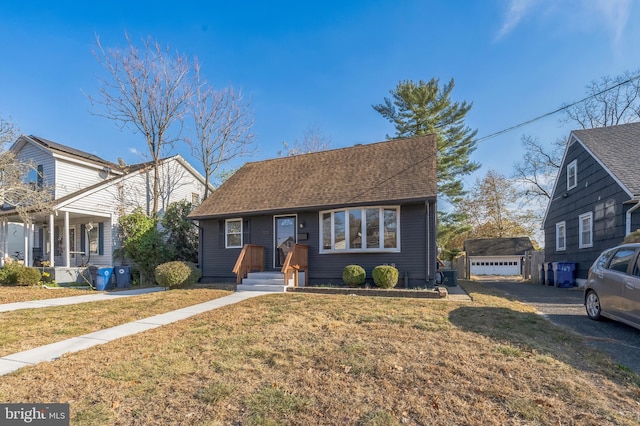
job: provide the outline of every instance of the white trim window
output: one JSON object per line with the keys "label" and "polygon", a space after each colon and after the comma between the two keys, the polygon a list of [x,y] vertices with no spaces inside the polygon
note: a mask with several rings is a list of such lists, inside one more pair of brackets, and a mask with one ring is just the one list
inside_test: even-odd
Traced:
{"label": "white trim window", "polygon": [[243,223],[242,219],[225,219],[225,248],[242,248]]}
{"label": "white trim window", "polygon": [[577,185],[577,160],[573,160],[567,167],[567,190],[569,190],[576,187]]}
{"label": "white trim window", "polygon": [[566,224],[563,220],[562,222],[556,223],[556,250],[558,251],[562,251],[566,250]]}
{"label": "white trim window", "polygon": [[589,212],[583,214],[579,216],[579,248],[588,248],[593,246],[593,212]]}
{"label": "white trim window", "polygon": [[320,212],[320,253],[363,252],[400,252],[400,206],[382,206],[380,207],[371,207],[340,209],[324,211]]}

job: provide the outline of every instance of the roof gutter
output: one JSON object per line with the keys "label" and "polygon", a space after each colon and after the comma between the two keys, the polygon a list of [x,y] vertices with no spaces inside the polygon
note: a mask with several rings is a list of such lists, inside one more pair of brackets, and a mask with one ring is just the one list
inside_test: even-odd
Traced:
{"label": "roof gutter", "polygon": [[629,209],[626,213],[626,229],[625,236],[629,235],[631,232],[631,221],[632,213],[639,208],[640,208],[640,200],[636,197],[629,201],[634,201],[636,202],[634,206]]}

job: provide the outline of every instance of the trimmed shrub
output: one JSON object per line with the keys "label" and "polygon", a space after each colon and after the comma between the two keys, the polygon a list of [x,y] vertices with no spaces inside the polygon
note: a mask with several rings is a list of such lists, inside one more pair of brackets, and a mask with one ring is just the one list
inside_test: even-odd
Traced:
{"label": "trimmed shrub", "polygon": [[0,285],[16,285],[18,280],[18,274],[20,270],[26,267],[16,262],[7,262],[0,270]]}
{"label": "trimmed shrub", "polygon": [[155,278],[157,283],[163,287],[174,288],[184,288],[194,285],[201,276],[201,271],[196,268],[194,264],[182,261],[171,261],[158,265],[155,269]]}
{"label": "trimmed shrub", "polygon": [[394,267],[389,265],[379,265],[374,268],[372,274],[375,285],[381,288],[391,288],[395,287],[397,283],[399,278],[399,274],[398,270]]}
{"label": "trimmed shrub", "polygon": [[350,287],[356,287],[364,284],[366,277],[366,272],[361,266],[357,265],[347,265],[343,271],[342,278],[345,284]]}
{"label": "trimmed shrub", "polygon": [[202,275],[202,271],[198,268],[196,264],[191,262],[186,262],[189,267],[191,268],[192,272],[190,278],[191,282],[194,284],[198,282]]}
{"label": "trimmed shrub", "polygon": [[42,277],[40,270],[36,268],[32,267],[21,267],[18,271],[17,277],[16,284],[20,286],[34,286],[39,284]]}
{"label": "trimmed shrub", "polygon": [[636,243],[640,242],[640,230],[638,230],[631,233],[624,238],[623,243]]}

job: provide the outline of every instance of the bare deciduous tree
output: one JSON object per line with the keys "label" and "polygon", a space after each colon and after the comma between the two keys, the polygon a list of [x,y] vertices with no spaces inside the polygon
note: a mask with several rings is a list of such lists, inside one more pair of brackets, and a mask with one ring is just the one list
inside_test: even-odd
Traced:
{"label": "bare deciduous tree", "polygon": [[314,152],[323,151],[331,148],[331,139],[327,136],[325,134],[321,126],[317,123],[313,123],[305,130],[301,139],[295,141],[293,145],[289,145],[286,141],[282,142],[283,146],[283,150],[278,151],[278,156],[290,156]]}
{"label": "bare deciduous tree", "polygon": [[533,236],[535,228],[533,215],[529,210],[517,205],[517,191],[509,179],[493,170],[489,170],[483,179],[478,179],[461,205],[469,223],[472,227],[469,236],[473,238],[484,237],[499,238],[508,237]]}
{"label": "bare deciduous tree", "polygon": [[573,121],[579,124],[583,129],[609,126],[633,122],[640,120],[640,70],[633,72],[626,72],[616,77],[604,76],[598,81],[593,81],[585,87],[588,96],[585,100],[565,109],[565,121]]}
{"label": "bare deciduous tree", "polygon": [[51,210],[52,195],[45,184],[46,180],[43,175],[38,176],[39,170],[35,164],[22,162],[17,159],[13,152],[6,148],[7,144],[16,140],[19,131],[17,126],[9,120],[0,117],[0,204],[14,209],[25,223],[31,223],[31,214]]}
{"label": "bare deciduous tree", "polygon": [[6,145],[15,141],[19,133],[18,127],[11,120],[3,118],[4,117],[0,116],[0,151],[4,151],[6,149]]}
{"label": "bare deciduous tree", "polygon": [[562,154],[566,143],[564,139],[557,139],[552,145],[551,149],[544,146],[538,138],[528,135],[523,135],[521,141],[523,147],[525,152],[522,160],[515,164],[513,176],[523,187],[518,193],[525,198],[531,200],[537,200],[542,198],[544,202],[548,201],[551,197],[552,186],[556,175],[561,165]]}
{"label": "bare deciduous tree", "polygon": [[107,76],[99,79],[98,97],[88,96],[93,106],[102,106],[102,111],[96,114],[113,120],[122,127],[126,127],[135,132],[139,132],[145,137],[151,160],[154,164],[153,189],[153,214],[158,212],[160,194],[158,169],[163,155],[167,155],[175,142],[179,140],[181,132],[181,123],[193,93],[193,79],[190,75],[191,68],[186,57],[177,53],[172,54],[168,47],[163,47],[149,38],[143,42],[141,50],[134,44],[126,33],[126,48],[105,48],[101,43],[99,37],[96,37],[97,48],[94,52],[94,56],[107,72]]}
{"label": "bare deciduous tree", "polygon": [[[193,118],[195,129],[195,140],[187,139],[191,147],[192,154],[199,160],[203,167],[206,183],[215,174],[219,167],[238,157],[248,155],[254,150],[253,146],[255,137],[252,131],[253,123],[253,113],[250,108],[250,100],[245,100],[241,91],[237,91],[231,86],[217,91],[206,82],[201,80],[199,67],[196,63],[196,86],[194,100],[191,107],[191,114]],[[204,199],[209,196],[209,189],[206,185]]]}

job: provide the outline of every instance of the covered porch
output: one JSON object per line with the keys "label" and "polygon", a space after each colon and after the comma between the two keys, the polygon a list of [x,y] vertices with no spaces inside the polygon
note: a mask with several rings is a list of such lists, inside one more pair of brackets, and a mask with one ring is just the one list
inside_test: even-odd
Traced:
{"label": "covered porch", "polygon": [[44,266],[54,269],[56,282],[75,282],[79,271],[91,264],[112,266],[111,245],[105,242],[106,237],[111,242],[111,227],[112,219],[110,215],[66,209],[59,209],[49,213],[38,213],[30,215],[26,221],[15,212],[0,214],[0,265],[17,258],[27,266]]}

